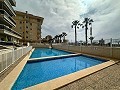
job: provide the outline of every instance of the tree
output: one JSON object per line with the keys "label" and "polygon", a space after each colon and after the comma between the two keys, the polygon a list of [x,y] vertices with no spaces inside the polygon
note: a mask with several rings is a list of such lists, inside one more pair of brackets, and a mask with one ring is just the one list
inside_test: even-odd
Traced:
{"label": "tree", "polygon": [[59,41],[59,36],[57,35],[53,38],[55,38],[55,43],[58,43]]}
{"label": "tree", "polygon": [[78,28],[78,30],[80,25],[81,27],[81,25],[78,20],[74,20],[72,23],[71,27],[75,29],[75,45],[77,45],[77,33],[76,29]]}
{"label": "tree", "polygon": [[62,32],[63,40],[63,42],[67,41],[65,40],[65,36],[66,36],[68,35],[64,32]]}
{"label": "tree", "polygon": [[52,36],[51,35],[47,35],[45,38],[48,43],[50,42],[48,41],[52,39]]}
{"label": "tree", "polygon": [[90,36],[90,38],[89,38],[91,42],[91,46],[94,38],[95,37]]}
{"label": "tree", "polygon": [[[89,23],[90,26],[91,24],[90,31],[90,38],[89,38],[91,42],[91,46],[92,44],[92,42],[95,37],[92,36],[92,23]],[[92,22],[93,22],[93,21],[92,20]]]}
{"label": "tree", "polygon": [[62,40],[60,39],[64,36],[61,34],[59,35],[58,36],[59,38],[59,42],[60,44]]}
{"label": "tree", "polygon": [[54,41],[54,37],[53,39],[49,39],[48,41],[50,45],[50,48],[52,48],[52,44]]}
{"label": "tree", "polygon": [[87,35],[88,25],[91,25],[93,21],[93,19],[87,18],[85,18],[83,22],[82,27],[83,29],[85,26],[85,32],[86,44],[86,46],[88,42],[87,38]]}
{"label": "tree", "polygon": [[43,44],[47,43],[46,37],[45,39],[44,37],[41,41],[41,43],[45,43]]}

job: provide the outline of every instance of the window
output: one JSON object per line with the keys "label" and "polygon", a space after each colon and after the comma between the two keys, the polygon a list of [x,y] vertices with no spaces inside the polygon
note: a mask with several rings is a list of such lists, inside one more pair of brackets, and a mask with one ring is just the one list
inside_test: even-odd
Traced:
{"label": "window", "polygon": [[28,38],[28,36],[25,37]]}
{"label": "window", "polygon": [[32,30],[32,29],[33,28],[29,29]]}
{"label": "window", "polygon": [[28,26],[25,27],[28,28]]}
{"label": "window", "polygon": [[28,31],[25,32],[28,33]]}
{"label": "window", "polygon": [[20,25],[22,23],[20,20]]}
{"label": "window", "polygon": [[37,22],[40,22],[40,19],[37,19]]}
{"label": "window", "polygon": [[32,23],[29,24],[32,26]]}

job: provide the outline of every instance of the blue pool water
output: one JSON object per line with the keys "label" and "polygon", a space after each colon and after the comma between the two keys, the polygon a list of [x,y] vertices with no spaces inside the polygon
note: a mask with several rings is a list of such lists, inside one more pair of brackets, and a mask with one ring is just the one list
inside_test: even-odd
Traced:
{"label": "blue pool water", "polygon": [[77,56],[67,57],[63,58],[63,57],[58,59],[48,60],[37,62],[27,62],[27,63],[19,76],[12,88],[12,90],[21,90],[21,89],[29,87],[46,81],[57,78],[58,77],[59,77],[75,72],[86,68],[102,63],[106,61],[104,60],[98,59],[85,56],[81,55]]}
{"label": "blue pool water", "polygon": [[45,48],[36,48],[33,52],[30,58],[35,58],[42,57],[55,56],[61,55],[72,54],[72,53],[60,50],[53,49]]}

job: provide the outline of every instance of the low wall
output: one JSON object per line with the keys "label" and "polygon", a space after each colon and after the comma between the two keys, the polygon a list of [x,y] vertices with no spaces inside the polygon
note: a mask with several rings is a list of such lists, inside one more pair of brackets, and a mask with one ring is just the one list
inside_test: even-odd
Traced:
{"label": "low wall", "polygon": [[62,45],[53,45],[54,48],[59,49],[71,51],[81,53],[89,54],[99,56],[105,57],[109,58],[118,59],[120,60],[120,48],[118,47],[108,47],[94,46],[76,46]]}
{"label": "low wall", "polygon": [[49,44],[45,44],[37,43],[31,43],[30,45],[34,48],[48,48],[49,46]]}

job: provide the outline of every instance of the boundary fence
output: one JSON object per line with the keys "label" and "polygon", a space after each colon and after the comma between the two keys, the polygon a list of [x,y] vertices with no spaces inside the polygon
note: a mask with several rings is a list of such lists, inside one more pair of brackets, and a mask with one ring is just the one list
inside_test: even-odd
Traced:
{"label": "boundary fence", "polygon": [[4,49],[0,50],[0,73],[4,71],[6,69],[16,61],[28,52],[32,49],[32,46],[27,46],[29,47],[20,47],[16,49]]}
{"label": "boundary fence", "polygon": [[[87,46],[91,46],[89,45],[95,46],[99,46],[112,47],[120,47],[120,39],[114,39],[110,38],[112,39],[106,39],[94,40],[92,41],[92,45],[90,41],[89,40]],[[80,41],[76,43],[78,44],[75,46],[86,46],[86,42],[84,41]],[[70,45],[75,45],[75,43],[71,42],[67,43]]]}

